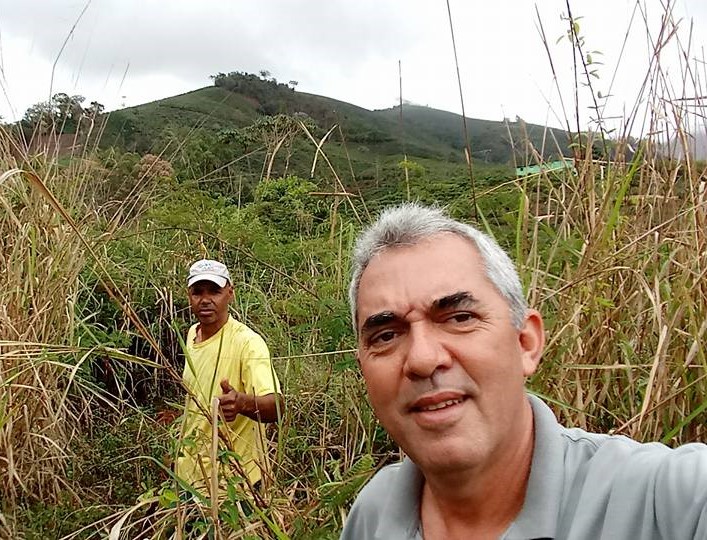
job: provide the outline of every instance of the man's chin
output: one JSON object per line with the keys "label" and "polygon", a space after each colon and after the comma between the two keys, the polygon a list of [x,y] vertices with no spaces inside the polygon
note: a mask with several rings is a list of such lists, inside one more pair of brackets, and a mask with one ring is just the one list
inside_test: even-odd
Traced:
{"label": "man's chin", "polygon": [[471,447],[468,441],[441,440],[423,445],[415,444],[411,452],[406,452],[419,468],[426,474],[440,475],[453,474],[466,469],[473,468],[482,458],[478,446]]}

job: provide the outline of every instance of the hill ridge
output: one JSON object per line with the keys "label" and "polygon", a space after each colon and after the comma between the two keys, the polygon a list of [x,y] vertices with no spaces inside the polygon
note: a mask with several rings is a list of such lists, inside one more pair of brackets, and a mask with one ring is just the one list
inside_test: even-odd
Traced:
{"label": "hill ridge", "polygon": [[[174,96],[111,112],[105,130],[108,143],[143,152],[153,150],[154,141],[166,130],[203,129],[215,133],[225,129],[241,129],[265,115],[306,113],[323,131],[338,123],[348,143],[366,146],[366,151],[384,156],[406,153],[413,158],[426,158],[458,163],[463,160],[464,140],[461,114],[426,106],[411,104],[403,105],[403,123],[401,132],[399,117],[400,106],[372,110],[331,97],[297,91],[283,84],[237,73],[230,81],[232,85],[247,82],[233,88],[223,82]],[[549,160],[561,154],[568,155],[566,133],[559,129],[521,122],[497,121],[466,117],[473,158],[490,163],[507,164],[525,160],[525,145],[517,146],[527,133],[528,141]],[[559,142],[548,148],[547,140]]]}

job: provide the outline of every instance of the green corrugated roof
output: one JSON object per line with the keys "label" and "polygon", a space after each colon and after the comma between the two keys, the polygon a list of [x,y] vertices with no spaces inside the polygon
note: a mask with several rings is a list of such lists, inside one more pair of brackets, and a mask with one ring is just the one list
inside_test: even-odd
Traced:
{"label": "green corrugated roof", "polygon": [[545,162],[538,165],[530,165],[516,168],[516,176],[524,176],[536,174],[543,172],[567,169],[574,169],[572,160],[561,160],[550,162]]}

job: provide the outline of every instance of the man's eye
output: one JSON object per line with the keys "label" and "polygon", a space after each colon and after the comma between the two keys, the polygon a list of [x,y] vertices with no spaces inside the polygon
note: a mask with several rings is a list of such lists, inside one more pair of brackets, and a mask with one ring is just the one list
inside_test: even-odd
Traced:
{"label": "man's eye", "polygon": [[387,343],[391,341],[395,338],[396,334],[395,330],[387,330],[378,333],[372,336],[370,340],[370,344],[382,344]]}
{"label": "man's eye", "polygon": [[464,323],[469,322],[474,318],[474,314],[467,312],[458,312],[460,313],[455,313],[449,316],[446,320],[455,323]]}

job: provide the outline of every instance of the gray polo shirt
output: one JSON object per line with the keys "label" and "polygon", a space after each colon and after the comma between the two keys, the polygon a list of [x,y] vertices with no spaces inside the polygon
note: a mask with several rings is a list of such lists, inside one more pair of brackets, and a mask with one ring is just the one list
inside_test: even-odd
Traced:
{"label": "gray polo shirt", "polygon": [[[501,538],[508,540],[546,539],[581,540],[614,539],[618,540],[659,539],[674,540],[691,539],[707,540],[707,444],[689,444],[673,450],[659,443],[641,444],[622,436],[599,435],[560,426],[551,410],[538,398],[529,395],[534,417],[535,441],[530,475],[523,508]],[[407,458],[401,463],[390,465],[378,472],[359,494],[350,512],[341,536],[341,540],[369,540],[422,539],[419,517],[420,494],[424,480],[420,470]]]}

